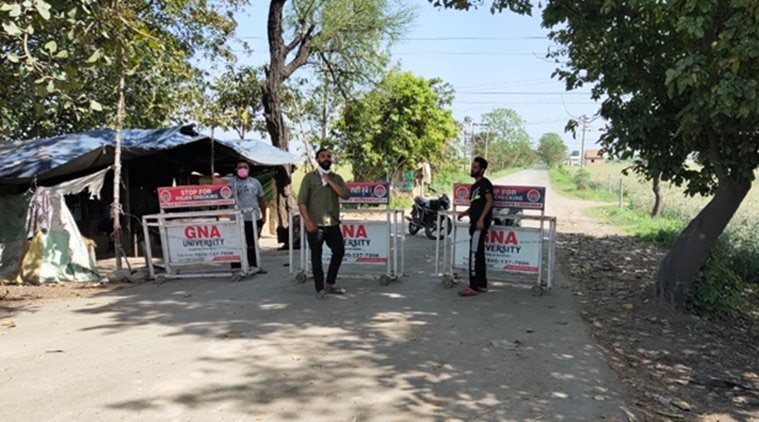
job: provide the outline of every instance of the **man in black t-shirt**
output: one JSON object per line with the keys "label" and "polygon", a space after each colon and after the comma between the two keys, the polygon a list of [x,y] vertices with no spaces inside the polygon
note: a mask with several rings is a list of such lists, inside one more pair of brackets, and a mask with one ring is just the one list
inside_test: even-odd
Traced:
{"label": "man in black t-shirt", "polygon": [[488,161],[481,157],[475,157],[471,165],[470,175],[476,180],[471,189],[470,207],[458,215],[458,220],[468,215],[470,219],[470,226],[469,231],[471,238],[470,243],[469,274],[470,286],[458,292],[460,296],[473,296],[479,293],[487,292],[486,265],[484,250],[485,236],[492,220],[492,210],[494,202],[493,185],[484,175],[488,165]]}

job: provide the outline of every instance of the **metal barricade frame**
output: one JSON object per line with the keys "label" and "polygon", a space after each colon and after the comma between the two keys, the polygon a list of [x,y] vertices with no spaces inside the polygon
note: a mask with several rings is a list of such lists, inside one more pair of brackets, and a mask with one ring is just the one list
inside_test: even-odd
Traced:
{"label": "metal barricade frame", "polygon": [[[528,192],[531,196],[536,190],[542,192],[540,206],[520,207],[520,200],[512,198],[496,198],[496,202],[509,204],[500,208],[494,206],[494,210],[501,208],[519,208],[523,210],[541,210],[540,215],[509,214],[501,214],[502,217],[515,221],[531,220],[540,222],[539,228],[533,228],[538,234],[540,243],[537,262],[538,268],[536,282],[532,289],[534,295],[541,296],[553,287],[555,264],[556,217],[545,216],[544,196],[545,188],[530,186],[495,186],[495,190],[518,190],[520,194],[513,194],[518,196]],[[441,225],[446,217],[450,218],[454,226],[451,234],[436,240],[435,263],[435,272],[441,279],[443,286],[449,288],[458,283],[459,278],[456,269],[468,270],[468,268],[456,267],[455,262],[457,242],[457,228],[468,227],[469,223],[457,222],[457,205],[464,205],[462,200],[466,192],[460,191],[466,184],[456,184],[454,188],[454,206],[452,211],[439,212],[437,224]],[[488,267],[488,274],[526,274],[522,271],[510,271],[503,269]],[[546,257],[545,280],[544,276],[544,252]],[[489,231],[496,227],[516,227],[514,226],[491,226]],[[530,228],[520,226],[517,231]],[[544,227],[548,222],[548,228]],[[469,246],[467,242],[467,251]]]}
{"label": "metal barricade frame", "polygon": [[[172,278],[229,277],[236,281],[244,277],[258,272],[258,267],[250,267],[247,257],[244,228],[244,221],[239,210],[220,210],[216,211],[204,211],[173,213],[164,213],[142,216],[144,239],[149,239],[148,227],[156,227],[159,231],[164,266],[166,270],[165,274],[156,274],[153,262],[152,249],[148,240],[145,248],[148,265],[149,278],[158,280]],[[206,260],[186,260],[175,262],[171,259],[172,254],[169,229],[180,227],[186,227],[205,223],[226,226],[233,226],[232,233],[240,236],[237,240],[241,246],[239,250],[239,260],[225,260],[218,263],[222,265],[240,262],[240,269],[222,268],[201,272],[187,272],[181,271],[182,268],[214,265]],[[260,253],[256,243],[255,248],[256,259],[260,261]],[[257,236],[257,226],[253,224],[254,236]]]}
{"label": "metal barricade frame", "polygon": [[[387,226],[387,257],[386,262],[382,263],[386,268],[383,274],[360,272],[362,273],[346,272],[355,278],[358,274],[363,277],[377,277],[380,285],[387,285],[405,275],[405,234],[404,230],[405,210],[399,210],[387,209],[381,209],[351,210],[351,214],[385,214],[385,220],[375,220]],[[308,244],[304,221],[300,218],[300,235],[298,241],[300,245],[298,266],[295,268],[294,249],[294,238],[293,231],[289,230],[289,265],[291,274],[295,273],[295,281],[304,284],[311,274],[310,250]],[[341,221],[341,231],[344,224],[371,224],[372,220],[347,218]],[[344,260],[341,266],[341,274],[347,274],[343,269],[345,265],[378,266],[378,263],[366,262],[348,262]],[[291,228],[295,217],[301,214],[296,210],[292,210],[289,214],[289,224]]]}

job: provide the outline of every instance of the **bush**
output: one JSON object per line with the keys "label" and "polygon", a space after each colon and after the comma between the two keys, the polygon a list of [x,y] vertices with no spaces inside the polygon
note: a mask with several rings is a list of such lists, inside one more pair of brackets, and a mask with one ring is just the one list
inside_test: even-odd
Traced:
{"label": "bush", "polygon": [[587,190],[590,186],[590,173],[586,170],[581,168],[577,171],[573,177],[573,180],[578,190]]}
{"label": "bush", "polygon": [[720,241],[709,256],[706,264],[697,276],[689,300],[690,304],[697,310],[718,317],[727,317],[739,315],[744,304],[743,295],[748,286],[734,270],[734,264],[729,254],[729,249],[725,241]]}
{"label": "bush", "polygon": [[393,190],[391,193],[391,197],[390,204],[391,209],[398,210],[402,209],[409,210],[413,203],[412,193],[408,192],[401,192]]}

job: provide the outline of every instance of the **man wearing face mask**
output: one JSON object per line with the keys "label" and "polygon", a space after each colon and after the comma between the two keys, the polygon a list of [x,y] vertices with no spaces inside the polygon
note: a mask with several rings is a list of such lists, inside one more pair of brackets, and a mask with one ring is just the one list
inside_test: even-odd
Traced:
{"label": "man wearing face mask", "polygon": [[484,175],[488,165],[488,161],[481,157],[475,157],[471,165],[470,174],[476,181],[471,187],[470,208],[458,214],[458,221],[465,216],[469,216],[470,220],[469,232],[471,237],[470,242],[469,273],[469,287],[459,291],[459,296],[474,296],[478,294],[487,292],[486,264],[484,248],[486,234],[492,220],[492,212],[494,201],[493,185]]}
{"label": "man wearing face mask", "polygon": [[[325,148],[321,148],[316,154],[318,166],[316,170],[306,174],[302,182],[298,197],[298,204],[301,216],[304,222],[311,251],[311,259],[317,298],[322,299],[328,294],[344,294],[345,290],[335,285],[338,272],[344,256],[344,242],[340,226],[340,213],[339,198],[350,199],[350,192],[341,176],[331,171],[332,158],[330,152]],[[321,259],[322,255],[322,248],[325,241],[332,253],[325,284]]]}
{"label": "man wearing face mask", "polygon": [[[232,184],[233,191],[238,205],[243,214],[245,231],[248,263],[254,267],[259,267],[259,273],[265,273],[267,272],[260,268],[256,260],[255,248],[257,241],[253,233],[253,221],[255,220],[257,227],[258,237],[260,237],[266,214],[266,206],[263,187],[257,179],[249,176],[249,164],[243,160],[237,163],[234,176],[223,179]],[[241,264],[232,264],[232,268],[239,268]]]}

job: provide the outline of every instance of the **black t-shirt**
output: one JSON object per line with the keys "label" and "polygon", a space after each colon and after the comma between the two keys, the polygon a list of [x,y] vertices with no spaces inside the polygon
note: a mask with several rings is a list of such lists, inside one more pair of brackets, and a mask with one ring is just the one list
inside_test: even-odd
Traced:
{"label": "black t-shirt", "polygon": [[[486,204],[486,194],[493,194],[493,184],[486,178],[484,177],[472,185],[471,192],[469,217],[470,215],[470,223],[474,226],[481,216]],[[484,221],[487,226],[492,219],[492,208],[485,217]]]}

